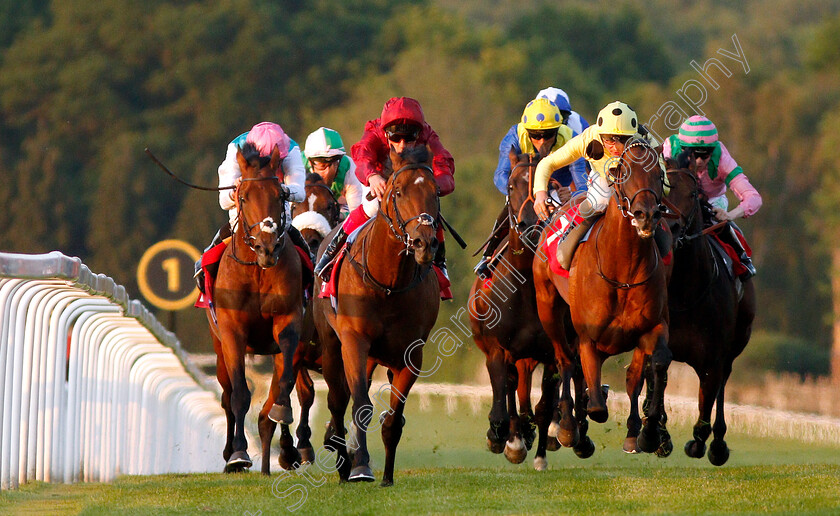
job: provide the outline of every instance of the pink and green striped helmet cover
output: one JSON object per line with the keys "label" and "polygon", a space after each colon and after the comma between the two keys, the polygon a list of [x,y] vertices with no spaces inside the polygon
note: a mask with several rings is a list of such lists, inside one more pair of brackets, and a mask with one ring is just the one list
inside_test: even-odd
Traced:
{"label": "pink and green striped helmet cover", "polygon": [[684,146],[690,147],[705,146],[710,146],[718,141],[718,133],[714,124],[706,117],[696,115],[691,117],[683,123],[679,130],[678,137]]}

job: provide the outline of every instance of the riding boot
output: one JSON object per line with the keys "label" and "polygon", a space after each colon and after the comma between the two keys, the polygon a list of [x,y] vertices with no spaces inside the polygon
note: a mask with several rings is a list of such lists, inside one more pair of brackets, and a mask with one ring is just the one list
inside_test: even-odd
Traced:
{"label": "riding boot", "polygon": [[732,244],[739,256],[741,264],[745,267],[746,271],[739,276],[739,279],[743,282],[754,276],[757,272],[753,264],[751,259],[743,245],[737,233],[741,233],[740,229],[731,220],[728,224],[729,234]]}
{"label": "riding boot", "polygon": [[[222,234],[227,227],[227,236],[231,235],[230,234],[229,224],[226,224],[217,231],[210,244],[205,249],[198,261],[195,262],[195,272],[194,277],[197,287],[202,294],[206,294],[205,289],[205,275],[204,270],[201,265],[203,254],[205,253],[217,245],[222,243],[223,239]],[[215,269],[214,272],[218,271],[218,264],[213,264]]]}
{"label": "riding boot", "polygon": [[308,255],[311,261],[314,263],[314,257],[310,248],[308,244],[303,237],[299,230],[293,225],[289,225],[287,231],[293,244],[305,251]]}
{"label": "riding boot", "polygon": [[448,281],[449,279],[446,263],[446,259],[445,254],[446,254],[445,245],[445,241],[440,241],[434,258],[433,259],[433,264],[439,268],[441,272]]}
{"label": "riding boot", "polygon": [[504,239],[507,234],[505,228],[509,223],[507,215],[507,204],[495,222],[491,236],[486,245],[481,259],[474,269],[475,274],[482,277],[488,277],[492,272],[491,260],[498,246]]}
{"label": "riding boot", "polygon": [[657,224],[654,233],[654,240],[659,252],[660,258],[665,258],[672,249],[673,241],[671,233],[663,228],[661,224]]}
{"label": "riding boot", "polygon": [[332,263],[338,252],[347,240],[348,235],[342,226],[334,236],[315,267],[314,273],[320,277],[323,281],[328,282],[330,279],[330,274],[332,270]]}
{"label": "riding boot", "polygon": [[576,224],[574,217],[562,236],[557,248],[557,254],[558,262],[562,268],[568,271],[570,268],[574,254],[581,240],[597,219],[603,213],[595,211],[588,199],[584,199],[577,207],[577,215],[583,219]]}

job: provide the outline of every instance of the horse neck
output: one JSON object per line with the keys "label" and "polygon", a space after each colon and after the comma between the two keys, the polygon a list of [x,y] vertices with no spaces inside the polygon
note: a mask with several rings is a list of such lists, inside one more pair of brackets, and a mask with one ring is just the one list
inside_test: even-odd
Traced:
{"label": "horse neck", "polygon": [[526,244],[512,225],[508,234],[508,248],[509,252],[506,258],[514,267],[520,270],[529,269],[533,266],[534,250]]}
{"label": "horse neck", "polygon": [[365,234],[360,234],[356,245],[361,244],[364,262],[369,273],[380,283],[398,288],[407,285],[414,276],[417,265],[413,256],[405,252],[405,244],[398,240],[384,217],[377,214]]}
{"label": "horse neck", "polygon": [[[688,282],[696,282],[706,285],[714,274],[715,257],[710,246],[709,236],[702,235],[692,240],[686,241],[674,251],[674,265],[672,277],[681,278]],[[694,235],[700,233],[703,229],[702,211],[698,201],[694,209],[695,216],[690,227],[686,230],[686,235]]]}

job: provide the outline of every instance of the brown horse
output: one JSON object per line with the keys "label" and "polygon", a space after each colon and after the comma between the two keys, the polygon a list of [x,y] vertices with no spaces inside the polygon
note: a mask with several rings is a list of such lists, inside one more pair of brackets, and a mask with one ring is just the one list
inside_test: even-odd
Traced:
{"label": "brown horse", "polygon": [[[654,391],[648,419],[638,441],[641,451],[650,452],[669,449],[670,443],[664,430],[664,392],[671,355],[668,345],[667,283],[669,271],[662,261],[653,238],[655,229],[660,220],[663,180],[657,152],[641,139],[628,142],[611,173],[613,200],[602,217],[593,225],[589,241],[577,249],[567,278],[553,274],[540,255],[534,261],[534,271],[540,318],[555,347],[561,372],[561,427],[566,433],[562,437],[572,443],[576,438],[575,429],[567,422],[571,417],[567,378],[572,376],[575,354],[579,355],[587,387],[585,395],[587,415],[596,422],[604,422],[609,418],[605,394],[600,382],[602,362],[608,357],[638,348],[641,355],[652,359]],[[567,301],[571,311],[571,319],[579,340],[576,351],[564,338],[562,317]]]}
{"label": "brown horse", "polygon": [[[694,369],[700,381],[698,400],[699,415],[693,431],[693,439],[687,442],[684,449],[687,455],[694,458],[702,458],[706,450],[706,441],[713,430],[715,435],[708,451],[708,458],[713,465],[720,466],[728,460],[729,450],[724,439],[726,428],[724,413],[725,386],[731,372],[734,359],[743,351],[749,340],[756,307],[755,290],[751,280],[744,281],[739,290],[738,281],[726,273],[726,266],[720,254],[713,249],[713,238],[704,233],[703,209],[698,179],[692,167],[670,168],[675,163],[669,163],[668,180],[671,186],[668,199],[679,216],[671,226],[675,236],[674,264],[669,289],[670,337],[669,344],[674,360],[686,363]],[[714,428],[711,423],[713,405],[716,409]]]}
{"label": "brown horse", "polygon": [[222,403],[227,419],[227,440],[223,455],[226,461],[225,472],[232,472],[251,467],[252,462],[247,452],[244,421],[250,402],[251,394],[246,383],[244,358],[246,353],[261,354],[282,354],[282,360],[275,360],[274,376],[270,395],[260,412],[258,424],[262,447],[262,473],[269,475],[270,444],[278,421],[284,424],[292,423],[290,395],[293,380],[292,362],[301,330],[303,299],[300,257],[285,230],[285,201],[289,194],[276,175],[281,162],[277,148],[269,158],[262,158],[254,146],[247,143],[238,152],[237,159],[243,177],[235,193],[239,217],[230,245],[226,249],[220,263],[214,291],[216,322],[212,311],[207,309],[217,360],[217,377],[223,390]]}
{"label": "brown horse", "polygon": [[[439,307],[439,284],[430,266],[438,245],[435,237],[439,211],[438,191],[431,167],[431,154],[426,147],[416,147],[398,155],[392,151],[390,158],[394,172],[390,174],[378,215],[361,228],[337,274],[337,313],[328,299],[316,299],[315,304],[315,323],[324,347],[323,370],[329,388],[328,403],[333,420],[325,445],[337,451],[337,467],[341,481],[374,481],[369,462],[366,432],[380,426],[386,453],[382,485],[392,485],[396,451],[404,424],[403,410],[406,399],[421,370],[423,345],[436,321]],[[369,359],[389,369],[390,388],[388,409],[376,420],[369,395]],[[350,440],[345,442],[344,415],[351,395],[353,400]],[[352,464],[346,446],[355,448]]]}
{"label": "brown horse", "polygon": [[340,214],[340,206],[332,190],[326,185],[318,174],[310,173],[306,179],[305,192],[306,198],[302,203],[292,203],[292,211],[293,223],[298,229],[309,246],[312,254],[316,254],[318,248],[325,237],[339,222]]}
{"label": "brown horse", "polygon": [[[538,220],[533,208],[532,186],[533,172],[539,160],[539,155],[517,155],[512,148],[509,156],[512,170],[508,185],[507,215],[509,228],[507,240],[502,243],[494,259],[497,263],[491,283],[479,276],[473,283],[469,299],[473,301],[469,311],[473,337],[477,346],[484,354],[493,392],[493,401],[489,415],[490,425],[487,434],[487,446],[494,453],[504,453],[509,462],[522,463],[534,440],[532,421],[536,422],[539,438],[534,463],[535,470],[546,469],[546,449],[557,450],[557,439],[548,439],[548,431],[554,410],[557,387],[557,370],[553,346],[544,331],[537,315],[532,268],[535,244],[539,237]],[[535,414],[530,410],[531,377],[537,363],[543,363],[542,395]],[[497,312],[498,317],[490,318],[481,315]],[[520,405],[518,413],[514,394],[518,394]]]}

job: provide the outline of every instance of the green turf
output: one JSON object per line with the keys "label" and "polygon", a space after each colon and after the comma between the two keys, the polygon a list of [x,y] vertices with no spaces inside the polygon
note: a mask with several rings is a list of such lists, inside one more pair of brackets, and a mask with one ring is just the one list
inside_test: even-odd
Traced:
{"label": "green turf", "polygon": [[[286,472],[267,478],[255,472],[236,475],[211,474],[122,477],[112,484],[67,485],[35,483],[22,486],[18,491],[0,493],[0,513],[19,514],[292,514],[288,508],[300,503],[294,514],[727,514],[840,514],[840,447],[809,445],[790,440],[751,437],[732,427],[727,437],[732,453],[727,465],[715,468],[707,461],[687,458],[681,448],[692,432],[685,426],[670,427],[676,450],[665,460],[649,455],[627,455],[620,451],[624,435],[624,425],[613,419],[602,425],[593,424],[590,434],[598,447],[592,459],[580,460],[568,449],[548,453],[549,471],[535,472],[531,466],[532,452],[524,464],[511,465],[501,456],[485,451],[486,406],[459,402],[450,414],[442,397],[429,396],[424,403],[413,397],[409,400],[408,422],[398,453],[394,487],[382,488],[377,484],[338,484],[336,473],[323,473],[333,465],[317,463],[308,469],[309,478]],[[378,432],[370,435],[372,466],[378,478],[382,475],[383,451]],[[321,440],[326,413],[320,409],[315,417],[315,436]]]}

